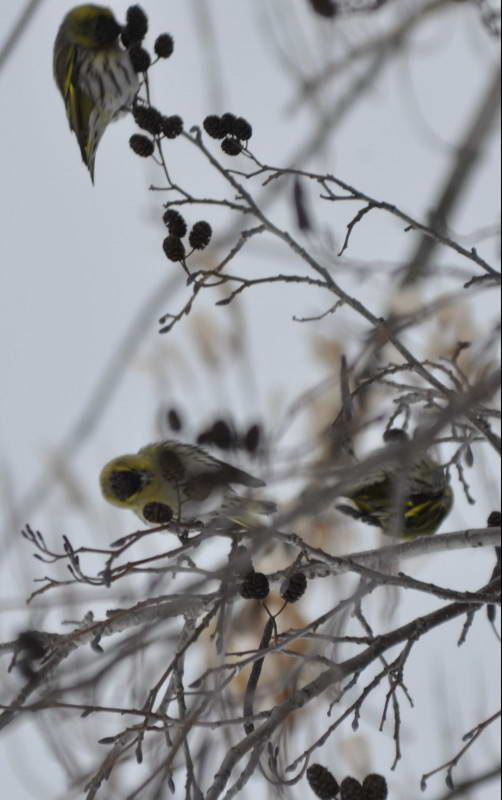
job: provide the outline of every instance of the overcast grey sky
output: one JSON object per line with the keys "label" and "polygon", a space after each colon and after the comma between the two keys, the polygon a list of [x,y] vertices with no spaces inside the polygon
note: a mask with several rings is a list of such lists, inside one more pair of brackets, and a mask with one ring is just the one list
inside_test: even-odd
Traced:
{"label": "overcast grey sky", "polygon": [[[36,623],[21,605],[34,577],[44,573],[17,532],[27,520],[58,544],[62,534],[94,544],[119,537],[134,524],[128,516],[103,504],[96,479],[103,462],[122,452],[133,452],[158,435],[158,406],[180,405],[196,429],[224,406],[243,424],[263,415],[272,429],[281,422],[289,402],[328,373],[315,354],[316,336],[348,344],[366,329],[349,309],[310,327],[291,318],[320,314],[332,302],[315,290],[284,286],[251,289],[240,304],[249,338],[249,366],[233,363],[228,350],[216,375],[202,364],[193,321],[185,320],[168,336],[158,336],[158,316],[179,308],[188,289],[162,251],[162,195],[147,191],[162,175],[131,152],[127,140],[134,127],[129,117],[107,129],[96,159],[96,186],[92,185],[65,117],[63,105],[52,79],[52,46],[60,21],[73,2],[45,0],[0,72],[1,271],[0,314],[0,464],[7,556],[2,562],[2,596],[7,613],[2,614],[0,641],[13,639],[18,629]],[[230,110],[249,118],[255,130],[251,149],[266,163],[286,165],[310,137],[312,112],[308,105],[293,113],[288,108],[298,91],[273,41],[280,36],[293,63],[315,66],[376,34],[413,2],[391,3],[388,12],[343,22],[337,29],[311,15],[304,0],[144,0],[152,32],[170,31],[176,42],[174,57],[156,67],[151,79],[154,102],[166,113],[180,113],[188,129],[209,114]],[[404,54],[396,56],[307,165],[331,173],[423,220],[451,162],[453,148],[496,64],[498,44],[485,33],[475,9],[451,7],[423,25]],[[458,736],[492,711],[493,635],[488,625],[475,627],[468,652],[462,653],[453,675],[437,638],[437,682],[420,683],[420,665],[414,668],[417,696],[439,687],[464,701],[455,730]],[[14,800],[54,800],[62,795],[65,779],[35,761],[46,757],[41,731],[27,721],[4,733],[0,746],[1,770]],[[135,317],[149,300],[151,311],[112,396],[94,429],[70,461],[58,462],[58,450],[79,417]],[[471,233],[499,222],[498,129],[493,129],[477,172],[450,224],[466,247]],[[405,260],[414,241],[393,218],[373,213],[354,232],[347,257],[382,264]],[[170,170],[195,191],[220,196],[225,188],[191,147],[179,139],[167,147]],[[443,557],[413,574],[451,586],[469,558],[469,587],[477,588],[488,576],[493,556],[484,553]],[[497,506],[497,483],[489,466],[473,483],[484,500],[473,508],[460,498],[445,529],[484,525],[487,513]],[[243,253],[236,274],[295,271],[290,256],[274,242],[259,240]],[[357,293],[377,315],[385,312],[389,291],[385,270],[376,269],[371,282],[345,271],[341,280],[346,290]],[[496,304],[482,296],[463,321],[464,330],[445,320],[459,334],[488,331],[496,316]],[[341,241],[353,209],[315,204],[317,225]],[[199,322],[227,332],[237,323],[230,307],[214,307],[217,296],[208,294],[199,304]],[[25,519],[24,504],[45,475],[52,485],[56,462],[62,483]],[[419,767],[437,763],[437,741],[407,742]],[[334,81],[322,101],[329,111],[359,73],[355,68]],[[228,216],[212,210],[187,209],[188,219],[208,218],[218,235],[228,230]],[[0,47],[24,3],[4,2],[0,11]],[[295,224],[289,196],[273,205],[274,218],[285,227]],[[484,257],[497,259],[497,240],[492,237],[475,244]],[[490,764],[497,749],[497,738],[489,732],[480,748]],[[499,789],[492,784],[476,793],[476,800],[495,800]],[[413,772],[409,765],[396,771],[396,787],[403,788]],[[376,544],[370,529],[357,541],[361,549]],[[452,286],[438,271],[434,294]],[[112,8],[121,20],[129,3],[116,1]],[[427,797],[438,798],[444,785],[438,778]],[[389,734],[381,748],[387,764],[392,746]],[[416,610],[407,596],[402,612],[405,619]],[[422,349],[420,327],[407,340]],[[61,623],[60,608],[49,617],[55,631]],[[441,254],[443,264],[466,267],[450,256]],[[457,739],[443,749],[444,756],[461,745]],[[472,681],[480,689],[465,697]],[[201,12],[208,7],[212,29]],[[490,663],[480,656],[488,648]]]}

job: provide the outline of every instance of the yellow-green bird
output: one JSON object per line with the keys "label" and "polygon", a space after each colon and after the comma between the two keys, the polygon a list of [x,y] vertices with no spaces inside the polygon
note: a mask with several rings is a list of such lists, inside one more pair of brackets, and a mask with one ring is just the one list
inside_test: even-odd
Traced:
{"label": "yellow-green bird", "polygon": [[109,8],[92,4],[84,4],[71,9],[64,18],[55,40],[53,59],[54,76],[64,102],[70,128],[75,134],[80,148],[82,158],[94,182],[94,168],[96,151],[101,138],[108,124],[119,117],[127,107],[131,105],[138,89],[138,77],[133,68],[129,54],[120,44],[119,37],[122,29]]}
{"label": "yellow-green bird", "polygon": [[[407,539],[435,533],[451,510],[454,498],[445,469],[427,453],[421,453],[410,463],[397,457],[386,462],[382,467],[363,477],[343,492],[344,496],[350,498],[356,507],[337,505],[339,510],[355,519],[381,528],[386,535]],[[391,446],[408,440],[407,434],[399,429],[392,429],[385,434],[384,440]]]}
{"label": "yellow-green bird", "polygon": [[243,498],[232,490],[231,483],[251,488],[263,487],[265,483],[246,472],[212,456],[200,447],[171,440],[145,446],[136,454],[128,454],[115,458],[106,464],[101,472],[100,483],[102,494],[107,501],[116,506],[134,511],[141,520],[148,524],[160,524],[171,521],[180,523],[202,519],[207,516],[222,515],[246,527],[246,522],[257,524],[249,515],[260,514],[272,514],[276,509],[275,504],[267,501]]}

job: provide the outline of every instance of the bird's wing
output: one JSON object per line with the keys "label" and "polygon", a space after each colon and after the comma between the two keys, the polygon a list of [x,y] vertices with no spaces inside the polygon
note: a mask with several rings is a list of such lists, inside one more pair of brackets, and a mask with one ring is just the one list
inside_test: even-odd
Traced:
{"label": "bird's wing", "polygon": [[64,100],[70,128],[76,135],[84,163],[88,166],[90,165],[90,155],[88,146],[89,134],[89,122],[93,107],[92,99],[80,88],[78,83],[79,63],[77,48],[70,45],[62,50],[58,58],[60,62],[55,72],[57,81]]}
{"label": "bird's wing", "polygon": [[222,476],[222,480],[226,483],[234,483],[248,487],[257,488],[265,486],[265,482],[260,479],[256,478],[245,471],[235,467],[225,462],[215,459],[216,465],[215,470]]}
{"label": "bird's wing", "polygon": [[369,473],[353,483],[349,488],[342,492],[342,495],[351,498],[356,495],[363,494],[370,489],[372,490],[372,495],[378,498],[382,498],[388,495],[391,480],[389,474],[382,470],[378,470]]}
{"label": "bird's wing", "polygon": [[257,488],[265,486],[263,481],[242,470],[212,456],[201,448],[194,446],[167,440],[161,443],[147,446],[140,451],[154,452],[162,473],[167,480],[179,481],[203,476],[213,488],[233,483],[250,487]]}

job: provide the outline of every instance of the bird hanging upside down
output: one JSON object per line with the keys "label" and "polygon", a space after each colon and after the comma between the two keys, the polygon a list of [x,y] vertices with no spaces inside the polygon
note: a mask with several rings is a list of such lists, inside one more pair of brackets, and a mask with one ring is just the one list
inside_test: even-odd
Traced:
{"label": "bird hanging upside down", "polygon": [[132,103],[138,90],[139,82],[128,51],[121,46],[119,39],[122,29],[109,8],[92,4],[84,4],[74,8],[67,13],[59,29],[54,45],[53,62],[54,76],[64,102],[70,128],[77,138],[83,160],[94,183],[94,170],[96,151],[102,136],[109,123],[119,118]]}
{"label": "bird hanging upside down", "polygon": [[106,464],[101,473],[100,482],[102,494],[107,501],[116,506],[133,510],[145,524],[162,524],[171,521],[179,523],[195,520],[207,515],[222,515],[244,527],[258,523],[253,514],[272,514],[276,509],[275,504],[267,501],[244,498],[232,491],[231,483],[251,488],[262,488],[265,483],[246,472],[212,456],[200,447],[171,440],[145,446],[136,454],[129,454],[115,458]]}
{"label": "bird hanging upside down", "polygon": [[[345,505],[337,505],[338,510],[358,520],[381,528],[383,533],[387,535],[406,539],[435,533],[451,510],[453,503],[453,493],[449,483],[449,478],[443,467],[426,453],[420,453],[419,457],[409,463],[397,458],[386,462],[382,468],[369,473],[343,492],[344,496],[352,500],[356,508]],[[409,440],[404,430],[392,429],[385,434],[384,439],[389,447]]]}

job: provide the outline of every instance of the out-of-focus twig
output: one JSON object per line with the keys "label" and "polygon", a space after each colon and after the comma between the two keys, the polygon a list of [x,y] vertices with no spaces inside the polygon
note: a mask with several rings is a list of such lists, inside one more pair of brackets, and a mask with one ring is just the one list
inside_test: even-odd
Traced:
{"label": "out-of-focus twig", "polygon": [[21,13],[0,50],[0,70],[4,66],[31,20],[41,4],[44,0],[29,0],[25,8]]}
{"label": "out-of-focus twig", "polygon": [[[74,456],[79,448],[94,430],[116,390],[131,359],[137,351],[147,330],[159,313],[167,298],[172,296],[181,279],[177,274],[160,283],[146,300],[127,329],[122,340],[105,367],[81,413],[56,450],[63,460]],[[31,489],[18,501],[16,509],[11,513],[9,523],[10,531],[19,529],[27,518],[28,520],[33,512],[47,497],[55,486],[55,481],[52,475],[44,473],[35,482]],[[4,548],[18,541],[15,536],[10,535],[5,537]]]}
{"label": "out-of-focus twig", "polygon": [[441,771],[447,770],[447,776],[446,780],[451,789],[453,789],[452,772],[455,767],[463,757],[465,753],[473,744],[482,733],[494,722],[500,719],[502,712],[499,710],[488,718],[477,725],[462,737],[466,743],[452,759],[422,776],[421,785],[422,790],[425,790],[429,778]]}
{"label": "out-of-focus twig", "polygon": [[403,20],[400,20],[396,26],[382,35],[368,39],[360,45],[353,48],[343,58],[329,63],[316,75],[305,80],[299,94],[289,104],[287,108],[288,113],[295,111],[302,102],[324,87],[327,82],[334,78],[339,78],[346,69],[356,62],[368,56],[378,52],[397,52],[402,47],[410,33],[431,14],[451,5],[451,0],[431,0],[421,8],[416,8],[416,4],[413,4],[413,12]]}
{"label": "out-of-focus twig", "polygon": [[[443,230],[446,222],[461,198],[463,189],[467,184],[483,153],[483,146],[499,113],[500,105],[501,75],[498,66],[491,75],[486,88],[475,111],[471,122],[456,149],[456,158],[441,188],[437,199],[430,214],[430,227],[439,231]],[[420,279],[427,271],[428,266],[439,242],[426,234],[421,238],[409,260],[401,285],[409,285]]]}
{"label": "out-of-focus twig", "polygon": [[483,784],[493,780],[501,775],[501,765],[499,764],[494,767],[456,784],[454,789],[441,796],[440,800],[455,800],[455,798],[462,799],[470,792]]}
{"label": "out-of-focus twig", "polygon": [[200,47],[204,60],[204,76],[207,86],[207,95],[208,107],[214,110],[221,110],[225,99],[225,94],[221,59],[213,16],[215,10],[204,0],[192,0],[194,28],[198,36]]}

